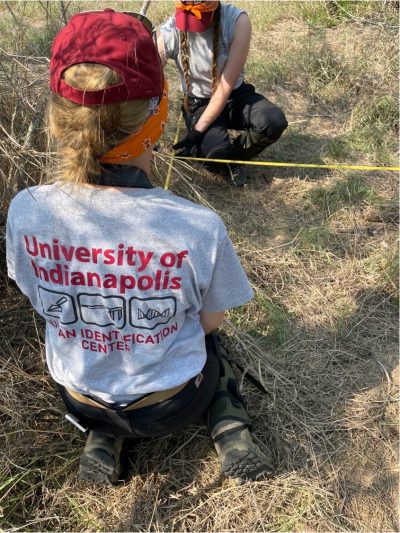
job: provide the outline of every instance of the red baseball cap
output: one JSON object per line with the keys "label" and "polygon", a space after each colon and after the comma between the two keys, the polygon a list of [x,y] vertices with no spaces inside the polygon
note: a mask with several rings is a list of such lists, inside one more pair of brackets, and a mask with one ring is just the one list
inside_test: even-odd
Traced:
{"label": "red baseball cap", "polygon": [[[181,31],[196,32],[202,33],[206,31],[211,25],[213,18],[215,9],[218,5],[218,2],[183,2],[177,2],[177,5],[175,15],[175,21],[177,29]],[[208,11],[200,11],[196,17],[196,9],[191,11],[182,9],[185,6],[192,6],[196,8],[196,6],[208,5],[214,8]]]}
{"label": "red baseball cap", "polygon": [[[150,30],[139,20],[130,15],[109,9],[103,11],[80,13],[73,16],[64,28],[59,31],[52,44],[50,64],[50,90],[73,102],[84,105],[100,105],[129,100],[161,96],[163,87],[163,74],[160,58]],[[112,69],[120,75],[122,82],[96,91],[81,90],[70,86],[61,76],[67,68],[80,63],[99,63]]]}

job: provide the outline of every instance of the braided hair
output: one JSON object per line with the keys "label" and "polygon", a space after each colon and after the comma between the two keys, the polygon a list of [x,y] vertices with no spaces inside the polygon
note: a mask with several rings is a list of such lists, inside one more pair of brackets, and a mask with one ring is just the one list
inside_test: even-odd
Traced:
{"label": "braided hair", "polygon": [[188,31],[180,31],[180,38],[181,60],[183,68],[186,89],[183,101],[183,105],[185,112],[188,112],[189,106],[189,101],[190,79],[190,63],[189,46]]}
{"label": "braided hair", "polygon": [[[180,41],[181,59],[183,70],[186,89],[184,96],[183,103],[184,110],[188,113],[189,105],[189,100],[190,84],[191,80],[190,75],[190,53],[188,31],[180,31]],[[211,73],[212,75],[212,80],[211,91],[214,95],[218,84],[217,65],[219,43],[221,27],[221,9],[220,3],[214,13],[213,20],[213,46],[212,69]]]}

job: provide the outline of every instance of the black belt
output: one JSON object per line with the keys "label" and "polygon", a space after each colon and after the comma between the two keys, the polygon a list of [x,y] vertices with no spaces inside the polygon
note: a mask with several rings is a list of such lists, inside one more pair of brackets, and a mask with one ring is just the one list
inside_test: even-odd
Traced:
{"label": "black belt", "polygon": [[210,100],[210,98],[203,98],[193,97],[189,97],[189,104],[202,105],[207,105]]}

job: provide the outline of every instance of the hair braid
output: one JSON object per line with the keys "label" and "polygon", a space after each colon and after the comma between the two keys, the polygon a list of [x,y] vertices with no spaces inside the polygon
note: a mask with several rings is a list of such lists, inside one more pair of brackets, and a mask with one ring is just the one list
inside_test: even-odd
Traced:
{"label": "hair braid", "polygon": [[213,20],[213,46],[212,69],[212,84],[211,89],[212,95],[215,93],[218,83],[217,66],[219,47],[220,30],[221,26],[220,21],[221,23],[221,9],[219,4],[217,9],[215,10]]}
{"label": "hair braid", "polygon": [[183,106],[185,111],[188,112],[189,106],[190,77],[190,60],[189,43],[188,32],[180,32],[180,38],[181,60],[183,68],[186,90],[184,95]]}

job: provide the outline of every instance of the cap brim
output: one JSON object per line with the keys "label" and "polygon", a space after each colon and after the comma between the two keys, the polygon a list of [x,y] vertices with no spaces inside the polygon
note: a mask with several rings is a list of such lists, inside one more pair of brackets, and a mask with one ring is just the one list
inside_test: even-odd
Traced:
{"label": "cap brim", "polygon": [[207,30],[210,26],[212,22],[214,11],[202,13],[202,17],[199,21],[192,13],[185,11],[180,10],[176,10],[176,14],[175,18],[176,24],[177,29],[181,31],[198,32],[203,32]]}

